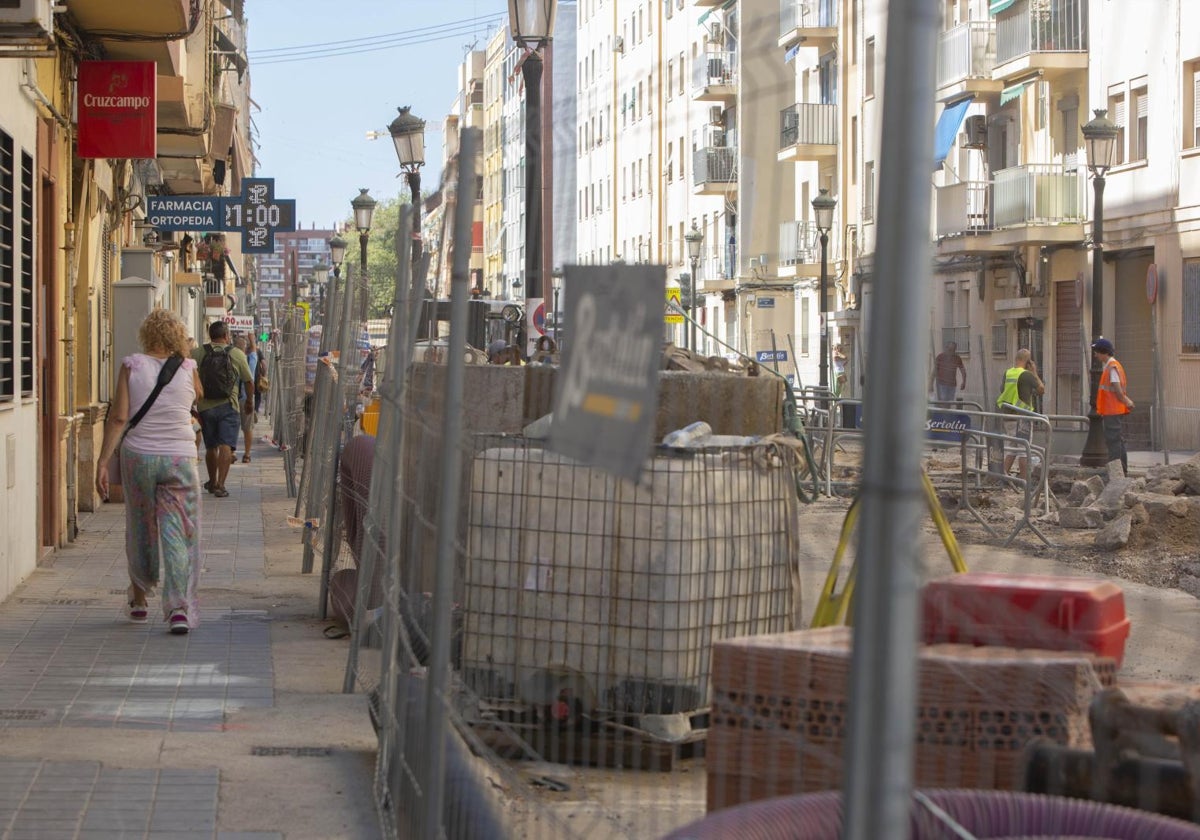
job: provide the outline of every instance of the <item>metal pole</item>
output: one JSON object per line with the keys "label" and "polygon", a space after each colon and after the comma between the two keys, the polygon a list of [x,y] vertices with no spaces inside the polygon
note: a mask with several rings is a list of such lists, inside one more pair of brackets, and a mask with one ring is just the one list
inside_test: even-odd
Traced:
{"label": "metal pole", "polygon": [[[437,524],[435,577],[433,599],[433,625],[430,633],[431,651],[427,675],[426,714],[426,793],[425,830],[422,836],[439,837],[445,791],[444,786],[446,717],[450,683],[450,642],[456,542],[461,498],[463,427],[462,416],[465,356],[457,351],[447,355],[443,449]],[[473,202],[461,199],[455,207],[451,284],[451,315],[449,348],[459,348],[466,345],[473,215]],[[476,154],[482,136],[479,128],[461,131],[459,181],[459,194],[462,198],[474,193]]]}
{"label": "metal pole", "polygon": [[819,315],[820,319],[819,346],[820,357],[819,366],[819,385],[822,390],[829,390],[829,352],[827,318],[828,246],[828,231],[822,229],[820,234],[821,256],[821,270],[819,282]]}
{"label": "metal pole", "polygon": [[[1103,199],[1105,176],[1097,172],[1093,178],[1094,193],[1092,267],[1092,286],[1091,293],[1092,309],[1091,328],[1093,341],[1103,335]],[[1097,357],[1092,353],[1089,374],[1089,388],[1090,394],[1088,434],[1080,460],[1080,466],[1102,467],[1108,462],[1107,445],[1104,439],[1102,419],[1098,413],[1097,406],[1102,368]]]}
{"label": "metal pole", "polygon": [[866,446],[861,496],[862,516],[857,556],[861,565],[853,635],[849,727],[843,800],[846,840],[872,840],[883,837],[905,840],[909,835],[917,679],[918,572],[924,499],[920,459],[926,407],[925,400],[912,398],[925,392],[925,368],[911,363],[921,355],[922,334],[910,328],[927,316],[929,289],[927,279],[930,262],[928,160],[933,145],[935,52],[940,16],[937,0],[892,0],[888,7],[883,124],[886,128],[882,146],[876,266],[887,272],[887,282],[879,282],[868,323],[873,357],[881,361],[865,394]]}
{"label": "metal pole", "polygon": [[689,308],[690,332],[690,350],[694,353],[698,352],[698,345],[696,321],[695,322],[698,281],[698,257],[691,257],[691,264],[692,271],[690,281]]}
{"label": "metal pole", "polygon": [[542,299],[542,226],[541,187],[542,177],[541,154],[541,83],[543,68],[542,58],[537,51],[529,51],[521,62],[525,91],[525,266],[525,314],[526,326],[523,332],[523,352],[527,355],[531,354],[533,339],[529,326]]}
{"label": "metal pole", "polygon": [[413,209],[411,260],[411,266],[415,266],[420,261],[423,246],[421,232],[421,178],[419,169],[413,166],[406,175],[410,190],[410,202]]}

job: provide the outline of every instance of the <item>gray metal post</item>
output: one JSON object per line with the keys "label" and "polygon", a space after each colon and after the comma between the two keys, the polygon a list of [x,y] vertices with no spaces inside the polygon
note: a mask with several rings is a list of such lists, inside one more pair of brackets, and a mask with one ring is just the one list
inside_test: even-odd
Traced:
{"label": "gray metal post", "polygon": [[466,346],[473,216],[473,202],[464,199],[474,191],[476,154],[481,141],[480,129],[467,129],[461,132],[459,159],[459,200],[455,207],[451,283],[451,317],[448,343],[442,464],[437,522],[435,579],[433,598],[433,620],[426,701],[427,720],[425,837],[438,836],[445,793],[444,787],[446,708],[450,684],[449,671],[454,554],[459,514],[462,477],[462,417],[465,359],[462,348]]}
{"label": "gray metal post", "polygon": [[928,221],[930,215],[929,164],[933,147],[935,54],[940,12],[936,0],[892,0],[888,7],[882,148],[876,269],[888,272],[884,282],[877,283],[872,312],[884,315],[869,318],[870,344],[882,369],[871,371],[865,392],[866,444],[862,491],[862,518],[857,556],[861,565],[852,656],[849,726],[843,799],[846,839],[908,838],[917,682],[918,557],[924,504],[920,460],[925,411],[926,373],[921,345],[923,333],[912,328],[927,318],[931,254]]}

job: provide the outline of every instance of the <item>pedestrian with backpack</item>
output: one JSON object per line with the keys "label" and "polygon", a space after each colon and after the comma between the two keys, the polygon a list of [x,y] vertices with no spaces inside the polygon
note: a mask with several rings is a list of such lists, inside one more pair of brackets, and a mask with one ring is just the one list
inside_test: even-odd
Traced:
{"label": "pedestrian with backpack", "polygon": [[[203,488],[220,499],[229,496],[225,483],[242,426],[241,413],[253,414],[254,382],[246,355],[236,347],[231,346],[228,325],[222,321],[216,321],[209,326],[209,343],[193,351],[193,358],[198,362],[198,373],[204,395],[197,404],[201,420],[203,437],[206,449],[205,459],[208,477]],[[240,389],[244,382],[245,398],[239,406]]]}

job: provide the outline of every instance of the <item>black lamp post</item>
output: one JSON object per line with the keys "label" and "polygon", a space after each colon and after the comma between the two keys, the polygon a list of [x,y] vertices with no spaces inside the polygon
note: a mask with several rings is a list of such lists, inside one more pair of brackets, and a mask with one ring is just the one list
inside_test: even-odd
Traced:
{"label": "black lamp post", "polygon": [[324,303],[325,288],[327,283],[330,266],[325,264],[321,259],[312,266],[313,280],[313,284],[318,296],[316,312],[320,313]]}
{"label": "black lamp post", "polygon": [[393,140],[398,160],[410,189],[410,198],[414,215],[412,239],[412,261],[414,268],[422,254],[421,225],[420,168],[424,162],[424,137],[425,121],[410,113],[410,105],[398,108],[399,114],[389,125],[388,130]]}
{"label": "black lamp post", "polygon": [[[1093,180],[1094,196],[1092,243],[1091,333],[1093,342],[1103,334],[1103,196],[1106,173],[1111,164],[1119,127],[1106,117],[1107,109],[1094,109],[1094,118],[1081,128],[1087,146],[1088,168]],[[1097,358],[1093,352],[1090,367],[1090,402],[1088,434],[1080,460],[1081,466],[1103,467],[1108,459],[1101,418],[1096,410],[1102,369]]]}
{"label": "black lamp post", "polygon": [[820,322],[819,345],[820,358],[819,365],[819,388],[829,389],[829,340],[827,324],[828,262],[828,244],[829,234],[833,224],[833,215],[837,200],[830,196],[827,189],[821,188],[817,196],[811,201],[815,219],[815,225],[818,231],[821,250],[821,269],[819,283],[819,312]]}
{"label": "black lamp post", "polygon": [[[558,0],[508,0],[510,29],[514,41],[526,49],[521,65],[525,91],[525,204],[524,211],[525,233],[525,314],[527,325],[534,318],[537,308],[543,304],[542,201],[542,146],[541,117],[543,61],[539,51],[553,36]],[[525,353],[529,352],[530,334],[525,335]]]}
{"label": "black lamp post", "polygon": [[697,297],[698,281],[698,263],[704,239],[704,235],[693,222],[691,229],[684,235],[691,266],[691,275],[689,283],[689,292],[687,304],[688,316],[690,323],[690,335],[689,348],[693,353],[697,352],[697,335],[695,319],[695,306]]}
{"label": "black lamp post", "polygon": [[367,246],[373,214],[377,203],[368,193],[367,188],[360,188],[360,194],[351,201],[356,227],[359,233],[360,251],[360,269],[365,280],[367,267]]}
{"label": "black lamp post", "polygon": [[344,260],[347,243],[341,236],[335,233],[328,243],[329,247],[333,273],[335,278],[340,277],[340,268]]}

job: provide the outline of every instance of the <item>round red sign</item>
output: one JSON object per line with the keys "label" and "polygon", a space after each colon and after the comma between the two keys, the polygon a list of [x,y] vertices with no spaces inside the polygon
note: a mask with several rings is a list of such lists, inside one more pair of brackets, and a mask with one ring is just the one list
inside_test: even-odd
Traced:
{"label": "round red sign", "polygon": [[1159,288],[1159,279],[1156,264],[1151,263],[1148,268],[1146,279],[1146,296],[1149,303],[1153,305],[1156,301]]}

